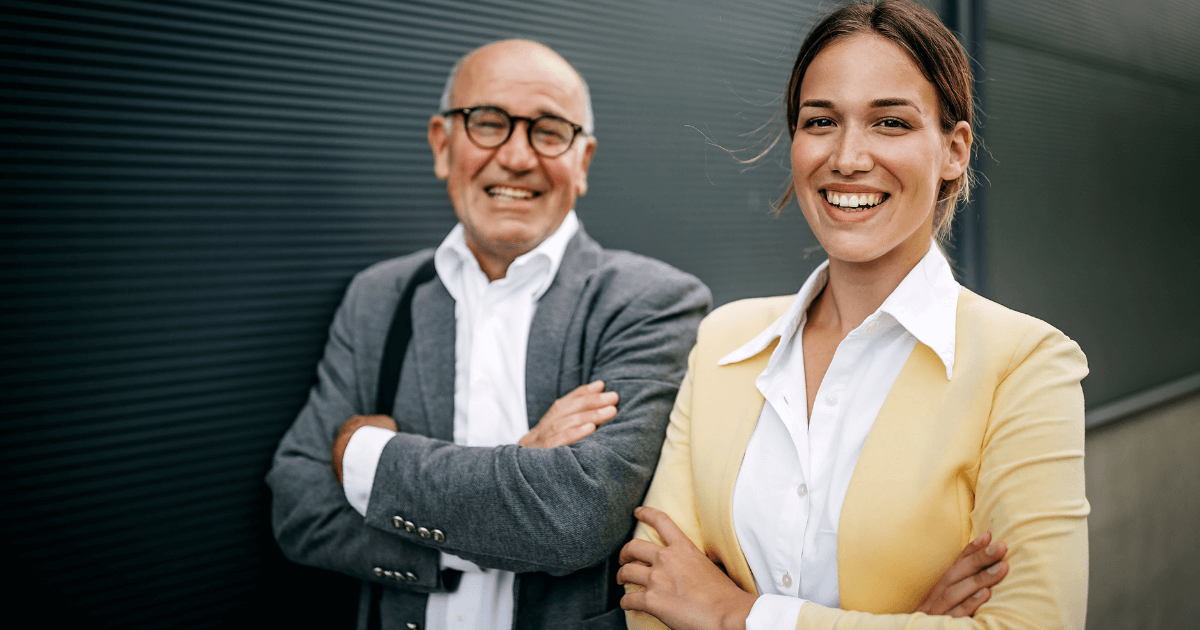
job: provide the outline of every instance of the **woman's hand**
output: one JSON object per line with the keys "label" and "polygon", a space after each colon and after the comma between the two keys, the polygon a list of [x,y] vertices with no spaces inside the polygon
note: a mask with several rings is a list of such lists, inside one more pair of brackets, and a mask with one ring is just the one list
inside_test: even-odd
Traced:
{"label": "woman's hand", "polygon": [[621,601],[621,608],[651,614],[674,630],[744,629],[746,619],[757,597],[742,590],[709,558],[704,555],[664,512],[651,507],[641,507],[634,511],[635,517],[657,531],[665,546],[638,539],[632,540],[622,548],[619,559],[622,566],[617,575],[617,583],[639,585],[643,590],[625,594]]}
{"label": "woman's hand", "polygon": [[972,616],[979,607],[991,597],[990,587],[1000,582],[1008,572],[1008,564],[1002,560],[1007,550],[1006,545],[1002,542],[991,543],[991,532],[985,532],[965,547],[958,558],[926,594],[914,612],[922,612],[932,615],[948,615],[952,617]]}

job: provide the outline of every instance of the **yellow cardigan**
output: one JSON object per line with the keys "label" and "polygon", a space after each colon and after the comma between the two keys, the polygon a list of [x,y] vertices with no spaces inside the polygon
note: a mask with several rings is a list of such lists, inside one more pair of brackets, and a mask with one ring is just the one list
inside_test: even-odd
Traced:
{"label": "yellow cardigan", "polygon": [[[842,506],[837,543],[841,610],[808,602],[801,608],[797,629],[1002,628],[1084,628],[1086,610],[1088,559],[1084,473],[1084,404],[1080,381],[1087,373],[1086,360],[1078,345],[1048,324],[998,305],[964,289],[958,300],[953,378],[947,381],[944,364],[929,348],[917,342],[868,434]],[[717,361],[750,340],[784,313],[794,296],[739,301],[716,310],[704,321],[671,417],[663,452],[644,504],[664,510],[701,550],[714,553],[740,588],[756,593],[754,581],[735,534],[732,516],[733,489],[747,445],[765,401],[754,382],[765,367],[775,345],[744,361],[718,367]],[[986,529],[1009,545],[1010,572],[974,617],[958,619],[909,613],[970,541]],[[655,618],[632,613],[626,618],[631,628],[663,627]],[[640,523],[635,536],[662,544],[654,530]]]}

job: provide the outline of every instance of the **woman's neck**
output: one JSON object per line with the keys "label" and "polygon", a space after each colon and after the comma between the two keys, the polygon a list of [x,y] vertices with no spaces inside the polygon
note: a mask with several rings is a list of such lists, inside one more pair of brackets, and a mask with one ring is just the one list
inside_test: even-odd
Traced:
{"label": "woman's neck", "polygon": [[928,252],[928,245],[925,249],[897,248],[875,260],[863,263],[846,262],[831,257],[829,263],[829,278],[826,287],[810,307],[808,315],[810,323],[817,328],[831,332],[842,338],[857,327],[881,306],[887,298]]}

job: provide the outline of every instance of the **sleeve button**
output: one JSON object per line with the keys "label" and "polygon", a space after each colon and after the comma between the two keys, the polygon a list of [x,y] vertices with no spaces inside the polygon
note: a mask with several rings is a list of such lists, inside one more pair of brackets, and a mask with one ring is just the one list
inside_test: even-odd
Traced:
{"label": "sleeve button", "polygon": [[373,574],[377,577],[383,577],[384,573],[383,569],[379,567],[375,567],[373,570]]}
{"label": "sleeve button", "polygon": [[431,533],[432,533],[432,537],[435,542],[441,543],[445,541],[445,535],[441,530],[437,529],[433,529]]}
{"label": "sleeve button", "polygon": [[404,521],[404,526],[407,532],[411,533],[416,531],[416,527],[414,523],[410,521]]}
{"label": "sleeve button", "polygon": [[392,522],[393,526],[398,529],[404,527],[405,523],[404,519],[400,516],[392,516]]}
{"label": "sleeve button", "polygon": [[421,538],[426,539],[430,538],[431,534],[429,530],[425,527],[421,527],[417,529],[417,531]]}
{"label": "sleeve button", "polygon": [[417,575],[410,571],[404,574],[404,578],[411,582],[414,582],[418,580]]}

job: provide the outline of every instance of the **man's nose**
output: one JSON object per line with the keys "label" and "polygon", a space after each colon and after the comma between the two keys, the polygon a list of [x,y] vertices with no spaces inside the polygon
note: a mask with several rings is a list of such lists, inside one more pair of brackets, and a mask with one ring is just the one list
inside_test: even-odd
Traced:
{"label": "man's nose", "polygon": [[511,135],[507,141],[497,149],[495,158],[501,166],[511,171],[520,172],[532,170],[538,164],[538,155],[529,142],[527,128],[528,123],[523,121],[514,121],[514,127]]}

